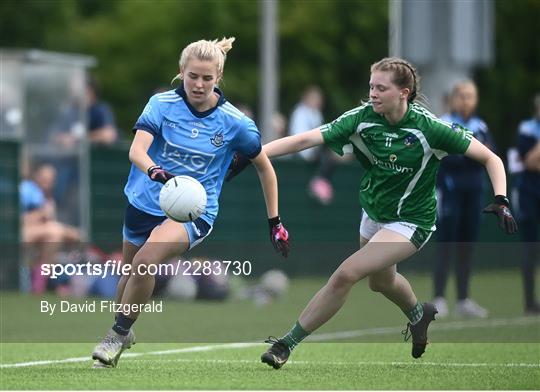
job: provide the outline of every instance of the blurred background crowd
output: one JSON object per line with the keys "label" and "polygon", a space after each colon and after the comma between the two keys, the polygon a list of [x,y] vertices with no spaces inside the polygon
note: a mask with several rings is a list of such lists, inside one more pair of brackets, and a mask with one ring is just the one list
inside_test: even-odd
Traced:
{"label": "blurred background crowd", "polygon": [[[2,288],[15,288],[39,294],[51,289],[63,296],[113,296],[117,276],[108,281],[86,278],[50,280],[37,272],[41,263],[89,261],[102,262],[115,257],[120,245],[123,182],[127,176],[127,149],[132,136],[131,128],[151,94],[174,88],[166,83],[176,74],[180,49],[193,41],[234,35],[237,39],[228,58],[222,87],[228,100],[257,123],[265,141],[302,132],[330,121],[367,98],[369,65],[388,54],[402,55],[417,65],[423,78],[426,106],[445,120],[462,124],[505,161],[511,186],[509,192],[520,227],[519,247],[523,254],[512,266],[521,269],[525,312],[539,314],[540,308],[535,297],[535,268],[538,258],[540,211],[540,44],[537,23],[540,18],[539,0],[438,1],[410,0],[371,1],[361,0],[160,1],[100,0],[5,0],[0,5],[0,50],[2,63],[0,113],[0,150],[3,243],[24,245],[23,250],[4,254],[11,259],[1,270]],[[464,157],[446,157],[442,163],[437,186],[439,206],[437,239],[440,251],[430,267],[433,274],[433,297],[441,316],[450,314],[445,288],[452,265],[456,276],[456,315],[487,318],[489,311],[472,299],[469,291],[474,245],[478,241],[498,241],[482,235],[481,207],[490,190],[485,188],[485,175],[478,165]],[[289,281],[284,271],[259,272],[257,281],[157,277],[156,295],[187,299],[250,298],[262,305],[285,293]],[[344,180],[335,180],[335,167],[355,165],[350,156],[342,158],[323,148],[305,151],[282,164],[304,168],[296,178],[303,197],[323,213],[328,227],[343,225],[338,215],[348,213],[336,194]],[[233,231],[250,230],[238,213],[235,219],[223,218]],[[307,238],[320,227],[299,224],[300,238]],[[355,167],[347,187],[357,187],[361,169]],[[276,78],[272,83],[263,71],[269,66]],[[273,102],[264,104],[271,90],[276,92]],[[353,221],[360,222],[358,206]],[[267,47],[265,37],[275,38]],[[279,183],[289,185],[289,177]]]}

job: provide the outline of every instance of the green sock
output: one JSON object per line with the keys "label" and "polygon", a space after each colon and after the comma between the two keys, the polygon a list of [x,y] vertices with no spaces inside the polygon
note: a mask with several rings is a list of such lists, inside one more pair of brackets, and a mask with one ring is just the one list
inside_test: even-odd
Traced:
{"label": "green sock", "polygon": [[292,350],[303,340],[311,333],[305,331],[298,321],[297,321],[292,329],[282,338],[280,340],[287,345],[290,350]]}
{"label": "green sock", "polygon": [[404,312],[407,317],[412,325],[413,325],[419,322],[423,316],[424,311],[423,307],[421,303],[417,302],[417,303],[413,308],[408,311]]}

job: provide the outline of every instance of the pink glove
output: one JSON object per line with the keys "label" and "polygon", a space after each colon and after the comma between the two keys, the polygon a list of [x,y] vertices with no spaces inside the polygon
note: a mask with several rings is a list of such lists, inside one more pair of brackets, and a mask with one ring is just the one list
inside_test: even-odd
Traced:
{"label": "pink glove", "polygon": [[289,236],[288,232],[285,228],[281,223],[279,215],[268,220],[269,224],[270,233],[271,241],[276,251],[282,254],[282,256],[287,257],[290,249],[289,240]]}

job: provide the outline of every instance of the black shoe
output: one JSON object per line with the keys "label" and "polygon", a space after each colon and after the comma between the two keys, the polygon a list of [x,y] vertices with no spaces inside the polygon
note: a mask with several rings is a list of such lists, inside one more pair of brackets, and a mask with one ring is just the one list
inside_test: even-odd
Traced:
{"label": "black shoe", "polygon": [[281,368],[287,361],[289,357],[291,352],[287,345],[283,341],[279,340],[274,337],[269,337],[265,342],[273,345],[265,352],[261,356],[261,361],[267,364],[277,370]]}
{"label": "black shoe", "polygon": [[[423,303],[423,315],[420,321],[412,326],[411,322],[407,324],[407,328],[401,332],[405,335],[404,340],[407,341],[412,335],[412,356],[415,358],[420,358],[425,351],[426,345],[428,344],[427,333],[428,327],[431,321],[435,320],[435,316],[438,312],[434,305],[429,303]],[[409,330],[411,334],[408,334]]]}

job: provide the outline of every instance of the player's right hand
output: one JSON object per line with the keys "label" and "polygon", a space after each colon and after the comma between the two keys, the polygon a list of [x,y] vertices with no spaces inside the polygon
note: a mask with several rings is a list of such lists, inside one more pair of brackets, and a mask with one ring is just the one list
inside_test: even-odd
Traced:
{"label": "player's right hand", "polygon": [[231,163],[229,166],[225,180],[227,183],[231,180],[241,172],[248,166],[252,163],[250,160],[237,152],[235,152]]}
{"label": "player's right hand", "polygon": [[170,179],[176,176],[172,175],[174,174],[168,172],[158,165],[154,165],[154,166],[149,167],[147,172],[149,177],[152,181],[160,182],[160,183],[164,184]]}
{"label": "player's right hand", "polygon": [[282,256],[287,257],[290,249],[289,240],[289,236],[288,232],[282,224],[279,216],[277,216],[268,220],[269,224],[271,241],[276,251],[277,252],[282,254]]}

